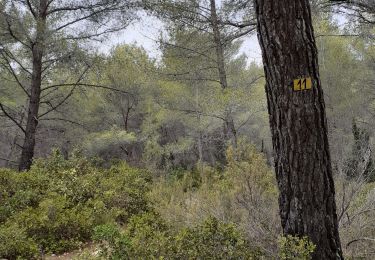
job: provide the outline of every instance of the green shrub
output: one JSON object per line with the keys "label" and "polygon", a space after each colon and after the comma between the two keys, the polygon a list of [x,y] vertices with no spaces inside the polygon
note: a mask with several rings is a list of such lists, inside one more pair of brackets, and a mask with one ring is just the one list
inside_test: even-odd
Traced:
{"label": "green shrub", "polygon": [[32,238],[28,237],[26,231],[14,223],[9,223],[6,225],[0,225],[0,257],[7,259],[35,259],[39,251],[36,242]]}
{"label": "green shrub", "polygon": [[[52,157],[42,160],[36,160],[30,171],[20,173],[9,170],[0,169],[0,228],[4,234],[9,234],[9,225],[14,228],[14,233],[24,237],[25,246],[19,245],[20,250],[27,245],[34,245],[47,253],[59,253],[77,248],[83,243],[91,239],[94,227],[111,222],[126,223],[132,215],[146,212],[149,207],[146,195],[149,189],[151,178],[147,172],[132,168],[123,163],[116,164],[109,169],[95,167],[94,163],[83,158],[75,156],[69,160],[64,160],[60,153],[55,151]],[[0,257],[6,257],[10,258],[24,255],[23,253],[12,249],[13,243],[7,242],[0,252]]]}
{"label": "green shrub", "polygon": [[191,228],[186,228],[179,232],[174,238],[175,243],[174,250],[174,259],[260,259],[261,254],[257,249],[253,249],[248,241],[246,241],[236,229],[234,225],[219,222],[216,218],[209,218],[198,226]]}
{"label": "green shrub", "polygon": [[168,227],[161,218],[153,213],[150,212],[132,217],[129,222],[126,230],[122,231],[119,226],[113,224],[103,225],[96,228],[93,237],[100,247],[100,255],[105,257],[107,259],[159,259],[170,255],[169,254],[168,248],[173,245],[169,241],[171,238]]}
{"label": "green shrub", "polygon": [[[281,231],[277,198],[278,194],[275,175],[262,154],[256,151],[255,147],[240,139],[236,149],[229,147],[227,151],[227,164],[223,172],[205,165],[192,172],[185,172],[178,178],[162,178],[154,182],[152,190],[149,195],[149,199],[156,205],[155,210],[170,224],[177,229],[199,225],[203,220],[213,216],[227,223],[236,223],[236,226],[246,238],[254,247],[261,248],[268,253],[266,257],[271,258],[277,256],[277,238]],[[199,185],[193,186],[194,180],[199,180]],[[199,178],[192,177],[199,174]]]}
{"label": "green shrub", "polygon": [[279,238],[279,255],[281,260],[307,260],[311,259],[311,255],[314,251],[316,246],[312,243],[311,243],[307,237],[303,237],[301,238],[288,235],[289,236],[283,236]]}
{"label": "green shrub", "polygon": [[110,224],[106,224],[96,227],[94,230],[93,240],[99,244],[100,250],[100,256],[105,257],[105,259],[129,259],[128,252],[129,242],[126,236],[122,235],[118,226],[115,224],[108,223]]}
{"label": "green shrub", "polygon": [[50,194],[48,198],[40,202],[39,207],[35,208],[29,208],[21,212],[9,221],[14,221],[25,229],[29,237],[33,238],[46,252],[63,252],[79,246],[82,241],[87,241],[90,239],[92,230],[95,222],[95,213],[93,208],[83,205],[70,206],[66,197],[56,194]]}
{"label": "green shrub", "polygon": [[104,172],[99,184],[102,191],[101,196],[105,204],[116,211],[116,221],[123,223],[127,221],[130,216],[147,211],[149,205],[146,194],[149,190],[149,184],[151,181],[150,175],[143,171],[129,167],[125,164],[120,164],[119,166],[113,167],[109,170]]}
{"label": "green shrub", "polygon": [[48,189],[49,183],[48,185],[49,180],[48,176],[46,176],[39,174],[32,174],[25,172],[20,173],[13,171],[5,169],[0,169],[0,224],[4,222],[12,215],[17,212],[30,207],[37,207],[41,199],[45,196]]}
{"label": "green shrub", "polygon": [[162,259],[163,257],[170,258],[170,249],[173,245],[173,239],[170,233],[170,229],[165,222],[161,219],[159,215],[150,212],[141,215],[137,215],[131,218],[128,225],[124,235],[127,237],[130,242],[128,247],[129,255],[131,259]]}
{"label": "green shrub", "polygon": [[102,255],[109,259],[257,259],[262,256],[259,251],[251,247],[249,242],[245,240],[232,224],[221,223],[216,218],[209,218],[201,224],[191,228],[185,228],[179,231],[175,230],[164,222],[157,214],[149,212],[144,214],[132,217],[125,231],[121,232],[114,225],[97,228],[94,237],[100,242]]}

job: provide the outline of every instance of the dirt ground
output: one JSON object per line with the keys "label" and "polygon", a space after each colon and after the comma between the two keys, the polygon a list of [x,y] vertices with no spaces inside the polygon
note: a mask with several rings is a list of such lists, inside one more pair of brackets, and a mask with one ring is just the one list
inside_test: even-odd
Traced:
{"label": "dirt ground", "polygon": [[70,260],[75,258],[79,256],[83,251],[90,252],[92,255],[93,256],[97,255],[97,249],[96,245],[92,244],[88,244],[86,245],[80,249],[70,252],[65,253],[60,255],[51,255],[45,256],[44,260],[58,260],[56,259],[63,260]]}

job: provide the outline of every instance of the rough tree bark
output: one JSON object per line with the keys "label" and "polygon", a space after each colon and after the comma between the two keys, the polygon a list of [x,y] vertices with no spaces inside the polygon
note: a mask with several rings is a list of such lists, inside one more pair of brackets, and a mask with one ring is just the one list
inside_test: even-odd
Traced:
{"label": "rough tree bark", "polygon": [[[311,12],[308,0],[286,0],[282,1],[266,0],[255,0],[259,41],[262,50],[264,69],[266,77],[266,89],[270,122],[273,144],[276,176],[280,193],[279,202],[281,221],[284,233],[299,236],[308,236],[316,246],[312,259],[343,259],[338,230],[335,200],[335,195],[328,141],[324,99],[319,77],[317,53],[311,19]],[[311,89],[295,91],[293,87],[294,79],[309,78],[313,81]]]}
{"label": "rough tree bark", "polygon": [[48,4],[48,0],[40,0],[38,11],[35,15],[38,17],[34,18],[37,20],[36,35],[36,39],[32,46],[32,75],[30,93],[28,108],[27,124],[26,125],[24,142],[22,149],[19,165],[19,171],[27,170],[30,168],[34,154],[34,150],[35,144],[36,134],[38,123],[38,117],[40,102],[41,89],[42,77],[42,73],[44,46],[44,42],[46,22]]}

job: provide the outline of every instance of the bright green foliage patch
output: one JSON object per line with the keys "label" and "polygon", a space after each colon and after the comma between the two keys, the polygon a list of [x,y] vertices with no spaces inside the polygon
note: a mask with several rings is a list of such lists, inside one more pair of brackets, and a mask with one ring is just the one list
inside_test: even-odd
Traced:
{"label": "bright green foliage patch", "polygon": [[288,235],[289,236],[283,236],[279,238],[279,245],[280,249],[279,253],[280,257],[281,260],[307,260],[311,259],[311,255],[314,251],[316,247],[310,240],[306,237],[301,238]]}
{"label": "bright green foliage patch", "polygon": [[112,223],[108,223],[97,227],[94,230],[93,240],[99,243],[100,249],[100,256],[105,258],[118,259],[125,259],[129,257],[128,252],[129,242],[128,238],[121,233],[119,228],[116,224]]}
{"label": "bright green foliage patch", "polygon": [[7,223],[0,226],[0,256],[5,257],[11,259],[16,259],[16,257],[20,257],[28,259],[32,259],[38,252],[38,246],[36,242],[31,238],[27,234],[26,230],[14,223]]}
{"label": "bright green foliage patch", "polygon": [[234,225],[223,223],[214,218],[208,218],[202,224],[189,228],[185,228],[177,231],[165,223],[157,214],[151,213],[147,213],[132,217],[126,230],[122,232],[114,225],[109,225],[101,226],[96,229],[95,236],[96,241],[100,242],[101,248],[101,254],[107,259],[259,259],[260,253],[250,245],[236,229]]}
{"label": "bright green foliage patch", "polygon": [[52,157],[46,160],[37,161],[29,172],[20,173],[4,169],[0,170],[0,213],[0,240],[7,242],[0,247],[0,256],[12,259],[18,256],[31,258],[41,251],[59,253],[76,248],[82,243],[90,240],[94,227],[110,222],[125,223],[133,215],[148,211],[148,204],[145,195],[148,190],[151,179],[146,172],[132,168],[124,164],[119,164],[108,169],[102,169],[94,166],[92,162],[75,156],[70,160],[64,160],[57,152]]}

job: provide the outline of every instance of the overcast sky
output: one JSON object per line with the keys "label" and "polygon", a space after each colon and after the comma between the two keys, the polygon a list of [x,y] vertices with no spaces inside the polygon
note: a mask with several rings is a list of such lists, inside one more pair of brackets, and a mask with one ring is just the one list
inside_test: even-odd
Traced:
{"label": "overcast sky", "polygon": [[[161,54],[158,49],[157,39],[162,29],[162,23],[157,19],[148,15],[143,13],[140,17],[140,20],[135,21],[125,30],[115,34],[112,34],[109,39],[100,45],[100,50],[107,53],[116,45],[125,43],[129,44],[134,43],[144,48],[148,52],[151,57],[156,58],[160,57]],[[252,36],[243,37],[244,42],[240,50],[240,53],[244,53],[248,58],[248,63],[255,62],[260,64],[262,62],[260,46],[259,46],[256,34],[255,32]],[[340,26],[344,26],[346,19],[341,15],[335,15],[335,20]]]}
{"label": "overcast sky", "polygon": [[[160,53],[158,50],[158,45],[156,41],[162,28],[162,23],[155,18],[148,16],[144,14],[140,20],[133,23],[125,30],[119,33],[113,34],[107,42],[106,40],[100,48],[104,52],[109,52],[111,48],[119,44],[125,43],[129,44],[134,43],[141,46],[146,49],[150,56],[156,58],[160,57]],[[244,38],[244,42],[240,52],[246,54],[249,63],[253,61],[261,64],[261,53],[257,38],[255,34],[253,36],[249,36]]]}

